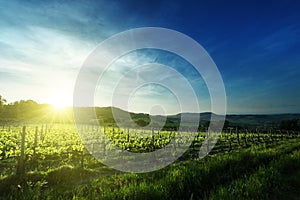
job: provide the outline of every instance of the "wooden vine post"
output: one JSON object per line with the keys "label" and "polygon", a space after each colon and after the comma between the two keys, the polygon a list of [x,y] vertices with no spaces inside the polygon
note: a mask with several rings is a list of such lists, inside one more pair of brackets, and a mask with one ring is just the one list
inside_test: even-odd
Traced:
{"label": "wooden vine post", "polygon": [[248,130],[246,128],[244,135],[244,140],[246,147],[248,146],[247,141],[247,137],[249,134]]}
{"label": "wooden vine post", "polygon": [[83,170],[84,166],[84,149],[82,149],[81,154],[81,167]]}
{"label": "wooden vine post", "polygon": [[206,153],[208,154],[209,153],[210,141],[210,131],[211,130],[207,129],[207,140]]}
{"label": "wooden vine post", "polygon": [[127,140],[128,144],[130,140],[130,130],[131,129],[127,128]]}
{"label": "wooden vine post", "polygon": [[239,146],[240,144],[239,131],[237,127],[236,130],[236,132],[238,144]]}
{"label": "wooden vine post", "polygon": [[154,128],[152,128],[151,131],[151,136],[152,136],[151,138],[152,140],[151,139],[152,149],[155,150],[155,135]]}
{"label": "wooden vine post", "polygon": [[229,146],[229,151],[233,150],[232,149],[231,138],[232,140],[232,128],[230,128],[230,133]]}
{"label": "wooden vine post", "polygon": [[38,126],[36,126],[35,131],[34,145],[33,148],[33,155],[35,158],[36,154],[36,150],[38,139]]}
{"label": "wooden vine post", "polygon": [[23,126],[22,130],[21,143],[21,149],[20,156],[17,168],[17,175],[21,177],[24,177],[25,173],[25,145],[26,128],[26,126]]}
{"label": "wooden vine post", "polygon": [[154,129],[152,127],[152,143],[154,143],[155,139]]}
{"label": "wooden vine post", "polygon": [[41,126],[40,135],[40,141],[43,141],[43,135],[44,125]]}

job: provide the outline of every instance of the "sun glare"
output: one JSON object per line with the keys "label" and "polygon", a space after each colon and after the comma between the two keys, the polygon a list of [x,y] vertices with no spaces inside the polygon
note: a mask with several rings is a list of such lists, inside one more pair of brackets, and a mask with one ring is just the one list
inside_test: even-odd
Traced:
{"label": "sun glare", "polygon": [[59,104],[51,104],[52,106],[55,110],[59,110],[60,111],[65,109],[67,107],[65,105]]}
{"label": "sun glare", "polygon": [[57,93],[59,94],[53,94],[48,97],[48,101],[52,106],[55,110],[61,111],[65,109],[66,107],[71,106],[71,103],[68,102],[70,102],[68,98],[65,94]]}

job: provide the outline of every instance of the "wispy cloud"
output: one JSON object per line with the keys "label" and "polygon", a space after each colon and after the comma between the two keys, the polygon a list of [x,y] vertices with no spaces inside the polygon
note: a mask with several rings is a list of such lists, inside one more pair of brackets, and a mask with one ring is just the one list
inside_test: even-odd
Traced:
{"label": "wispy cloud", "polygon": [[[299,104],[299,84],[300,66],[299,55],[300,34],[299,13],[295,5],[285,4],[259,5],[264,6],[271,12],[265,13],[257,9],[256,3],[238,4],[234,8],[230,5],[224,4],[218,8],[208,3],[202,4],[162,1],[156,1],[150,4],[142,1],[110,1],[106,0],[94,1],[26,1],[13,0],[0,2],[0,92],[9,102],[22,99],[33,99],[39,102],[47,102],[47,95],[55,93],[64,93],[71,98],[78,71],[90,52],[102,41],[113,34],[133,28],[147,26],[159,26],[174,29],[182,32],[192,37],[203,45],[212,56],[219,68],[224,80],[227,91],[229,112],[269,112],[274,111],[279,112],[290,111],[294,109],[300,111]],[[135,67],[146,64],[157,63],[168,66],[186,78],[188,82],[196,93],[201,110],[210,111],[210,99],[208,89],[204,80],[192,66],[184,60],[168,52],[157,50],[146,49],[134,52],[120,58],[105,72],[97,90],[96,98],[97,105],[110,105],[111,96],[122,76],[123,91],[140,83],[149,81],[153,78],[168,87],[149,85],[142,86],[132,96],[130,103],[136,104],[136,110],[142,111],[147,106],[160,102],[172,112],[175,112],[176,99],[167,88],[172,85],[182,94],[186,94],[184,102],[189,105],[189,99],[184,84],[180,84],[181,80],[175,73],[167,70],[147,67],[134,70]],[[98,76],[96,68],[92,68],[86,79]],[[253,18],[251,14],[255,12],[257,16]],[[207,76],[214,77],[208,71]],[[125,94],[122,98],[127,98],[129,94]],[[95,60],[95,67],[100,67]],[[169,38],[163,37],[161,42]],[[192,106],[186,108],[192,111]],[[109,58],[109,51],[105,57]]]}
{"label": "wispy cloud", "polygon": [[[88,54],[95,46],[88,40],[84,40],[74,34],[68,34],[59,28],[51,27],[46,22],[48,16],[42,14],[43,10],[28,6],[22,4],[16,8],[14,2],[7,2],[5,9],[1,7],[2,20],[0,20],[1,31],[0,34],[0,72],[1,80],[0,89],[2,94],[6,96],[9,101],[13,101],[21,99],[34,99],[40,102],[47,102],[48,93],[54,93],[59,90],[71,96],[73,91],[74,83],[79,68]],[[15,15],[12,9],[16,9],[22,15]],[[51,9],[44,10],[46,13]],[[80,16],[78,19],[82,19]]]}
{"label": "wispy cloud", "polygon": [[[112,105],[113,99],[117,99],[115,106],[127,109],[128,104],[127,103],[129,98],[131,102],[135,101],[137,105],[144,105],[145,109],[148,106],[155,105],[159,102],[168,107],[173,106],[171,113],[178,113],[181,109],[176,102],[179,101],[186,110],[191,112],[197,110],[192,100],[200,100],[202,108],[208,108],[210,99],[205,87],[196,83],[199,78],[195,76],[192,66],[177,56],[165,51],[147,49],[132,52],[120,58],[106,70],[100,80],[96,97],[98,104]],[[190,71],[186,70],[188,67]]]}

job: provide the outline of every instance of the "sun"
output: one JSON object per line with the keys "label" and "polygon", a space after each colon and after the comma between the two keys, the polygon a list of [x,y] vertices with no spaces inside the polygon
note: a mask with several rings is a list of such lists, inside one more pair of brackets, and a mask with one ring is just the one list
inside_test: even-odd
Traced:
{"label": "sun", "polygon": [[64,110],[67,106],[63,104],[57,103],[53,103],[51,104],[54,109],[60,111]]}
{"label": "sun", "polygon": [[52,106],[55,110],[60,111],[64,110],[66,107],[71,106],[70,99],[66,94],[62,93],[55,93],[50,95],[49,94],[48,101]]}

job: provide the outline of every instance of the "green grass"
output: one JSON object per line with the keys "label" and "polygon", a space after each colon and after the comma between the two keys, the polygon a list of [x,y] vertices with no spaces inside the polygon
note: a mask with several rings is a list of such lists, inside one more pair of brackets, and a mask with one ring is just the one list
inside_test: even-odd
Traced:
{"label": "green grass", "polygon": [[209,199],[299,199],[300,195],[299,186],[300,188],[300,167],[300,150],[296,150],[291,153],[283,155],[277,160],[272,161],[269,165],[261,166],[254,174],[245,175],[239,179],[232,182],[228,185],[223,185],[219,187],[211,195]]}
{"label": "green grass", "polygon": [[[293,139],[274,143],[257,145],[248,148],[238,149],[228,153],[224,152],[208,156],[201,160],[197,159],[180,162],[175,163],[161,170],[149,173],[141,174],[126,174],[112,175],[116,171],[103,172],[103,176],[98,172],[69,167],[64,167],[53,170],[43,174],[31,174],[27,180],[21,184],[12,184],[5,198],[18,199],[296,199],[299,195],[298,189],[300,185],[299,175],[300,153],[300,139]],[[101,177],[91,181],[91,177]],[[4,183],[2,179],[1,184],[8,184],[8,182]]]}
{"label": "green grass", "polygon": [[[1,131],[0,138],[0,150],[2,151],[0,161],[0,198],[7,199],[242,199],[296,199],[299,195],[299,162],[300,139],[295,135],[247,134],[239,134],[239,141],[236,134],[224,133],[210,154],[203,159],[196,158],[206,133],[199,133],[195,143],[179,160],[165,168],[158,171],[143,174],[123,173],[108,168],[89,155],[82,144],[74,128],[70,126],[60,125],[62,126],[50,126],[39,129],[37,146],[34,145],[35,135],[35,127],[28,126],[26,130],[25,169],[25,177],[15,176],[15,168],[20,152],[20,140],[19,127],[13,127]],[[153,140],[146,137],[152,134],[152,130],[133,130],[128,142],[128,132],[121,129],[105,128],[106,133],[116,144],[123,145],[125,150],[141,152],[150,151],[168,143],[176,132],[156,132]],[[97,127],[82,127],[89,132],[88,136],[94,136],[97,132]],[[181,144],[179,139],[174,149],[179,148]],[[135,137],[143,133],[143,138]],[[36,147],[35,154],[32,147]]]}

